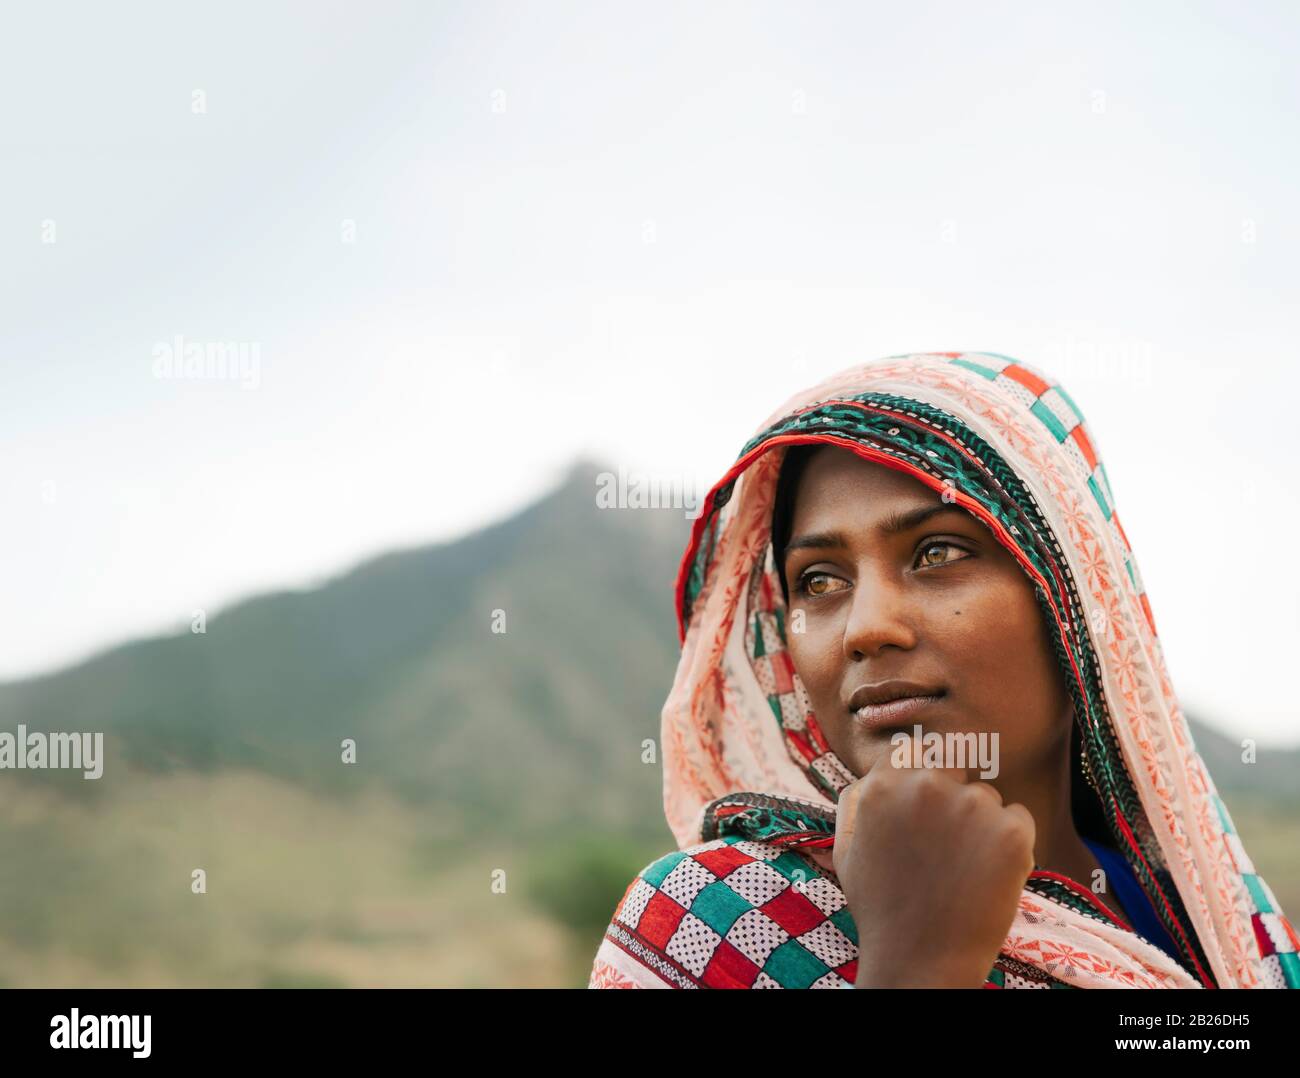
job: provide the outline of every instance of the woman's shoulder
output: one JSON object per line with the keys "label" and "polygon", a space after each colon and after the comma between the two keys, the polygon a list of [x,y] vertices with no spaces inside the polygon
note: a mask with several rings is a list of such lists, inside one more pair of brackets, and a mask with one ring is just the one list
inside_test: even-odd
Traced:
{"label": "woman's shoulder", "polygon": [[803,852],[765,842],[728,836],[666,853],[643,867],[629,883],[614,912],[593,965],[592,987],[614,986],[625,981],[669,987],[839,987],[854,980],[857,956],[856,931],[835,879]]}

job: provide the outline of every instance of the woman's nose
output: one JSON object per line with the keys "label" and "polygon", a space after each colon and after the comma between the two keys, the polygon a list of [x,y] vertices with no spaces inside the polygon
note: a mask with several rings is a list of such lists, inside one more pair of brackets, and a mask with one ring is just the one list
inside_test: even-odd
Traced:
{"label": "woman's nose", "polygon": [[886,646],[895,646],[906,650],[916,646],[916,613],[913,600],[907,596],[901,582],[896,578],[892,579],[878,569],[862,569],[855,584],[844,627],[843,644],[845,658],[858,660],[877,653]]}

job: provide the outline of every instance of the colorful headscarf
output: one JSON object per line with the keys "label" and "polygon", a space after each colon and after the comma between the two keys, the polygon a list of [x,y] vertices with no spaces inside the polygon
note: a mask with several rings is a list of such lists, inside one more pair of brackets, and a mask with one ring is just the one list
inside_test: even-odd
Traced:
{"label": "colorful headscarf", "polygon": [[787,446],[829,443],[911,475],[980,519],[1029,574],[1071,696],[1084,772],[1095,793],[1113,845],[1122,853],[1180,954],[1179,962],[1123,923],[1083,885],[1035,866],[986,987],[1300,987],[1300,941],[1244,849],[1195,745],[1167,672],[1153,615],[1099,455],[1082,413],[1061,385],[1024,363],[988,352],[902,355],[851,368],[792,398],[766,421],[706,498],[679,573],[676,599],[682,650],[674,684],[662,713],[665,814],[680,848],[643,868],[625,891],[593,963],[591,986],[762,987],[847,987],[855,978],[858,935],[825,854],[833,845],[837,794],[856,777],[828,746],[786,647],[784,598],[772,546],[773,500]]}

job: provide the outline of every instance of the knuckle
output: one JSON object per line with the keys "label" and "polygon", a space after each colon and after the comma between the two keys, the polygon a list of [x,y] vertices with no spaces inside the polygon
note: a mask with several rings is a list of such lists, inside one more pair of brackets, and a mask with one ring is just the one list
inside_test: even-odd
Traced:
{"label": "knuckle", "polygon": [[1009,858],[1026,859],[1032,867],[1033,832],[1031,828],[1026,826],[1022,817],[1018,814],[1003,814],[1003,818],[1000,822],[996,832],[996,840],[999,850]]}
{"label": "knuckle", "polygon": [[919,789],[930,790],[940,790],[943,779],[936,768],[921,768],[914,771],[914,780]]}

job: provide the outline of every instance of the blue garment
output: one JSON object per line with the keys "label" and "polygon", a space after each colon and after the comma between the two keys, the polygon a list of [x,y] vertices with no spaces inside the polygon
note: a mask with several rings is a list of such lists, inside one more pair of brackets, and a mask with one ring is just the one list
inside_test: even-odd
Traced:
{"label": "blue garment", "polygon": [[[1086,838],[1082,838],[1105,872],[1109,898],[1115,896],[1122,908],[1118,912],[1125,915],[1137,934],[1166,952],[1181,966],[1183,959],[1172,938],[1157,917],[1154,907],[1124,857],[1118,851]],[[1116,905],[1112,900],[1109,905]]]}

